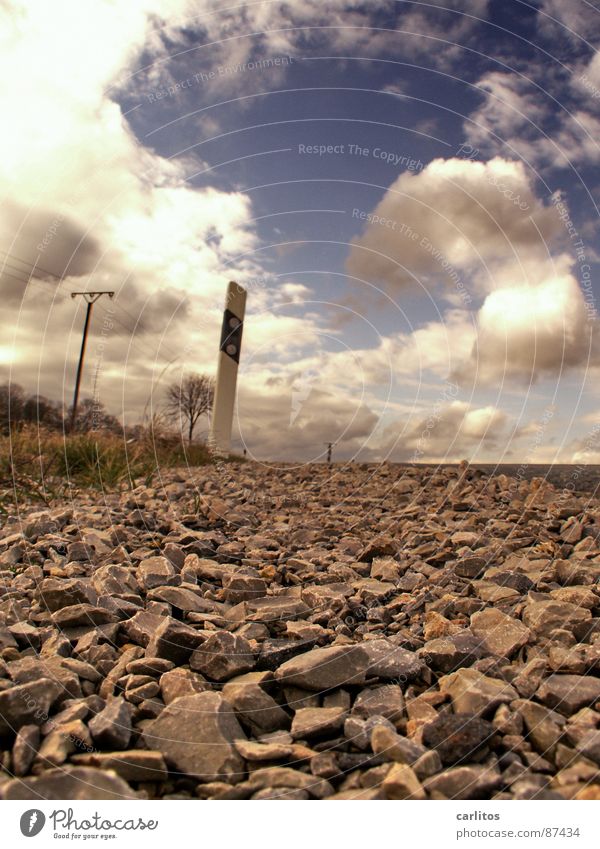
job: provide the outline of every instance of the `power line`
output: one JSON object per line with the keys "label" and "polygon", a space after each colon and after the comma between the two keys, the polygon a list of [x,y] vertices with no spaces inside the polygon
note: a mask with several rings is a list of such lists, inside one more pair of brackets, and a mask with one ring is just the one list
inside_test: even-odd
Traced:
{"label": "power line", "polygon": [[[50,281],[36,275],[33,272],[37,269],[59,281],[57,286],[53,291],[62,286],[66,279],[36,264],[33,264],[14,255],[0,249],[0,253],[25,265],[30,266],[29,277],[27,280],[16,277],[8,272],[2,272],[20,282],[28,284],[31,283],[32,279],[48,285],[52,285]],[[128,316],[134,325],[129,326],[115,316],[111,316],[118,324],[136,340],[134,347],[138,346],[138,350],[147,356],[155,356],[156,352],[150,349],[145,347],[141,350],[139,340],[136,336],[136,327],[140,320],[134,316],[120,304],[117,301],[117,306],[124,314]],[[166,345],[162,345],[163,349],[172,359],[176,359],[180,356],[172,351]],[[19,268],[9,265],[14,270],[24,274],[28,273],[26,269]],[[3,268],[9,263],[4,260]],[[67,293],[63,288],[63,292]]]}

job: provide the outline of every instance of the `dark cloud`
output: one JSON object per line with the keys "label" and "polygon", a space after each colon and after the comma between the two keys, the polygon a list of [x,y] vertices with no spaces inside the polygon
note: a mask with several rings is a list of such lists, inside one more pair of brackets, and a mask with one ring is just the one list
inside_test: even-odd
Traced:
{"label": "dark cloud", "polygon": [[2,223],[2,236],[0,240],[0,279],[4,296],[15,303],[22,300],[25,282],[31,277],[58,286],[57,278],[72,277],[77,278],[92,273],[102,255],[99,241],[74,220],[56,211],[45,209],[30,210],[10,201],[4,203],[0,219]]}

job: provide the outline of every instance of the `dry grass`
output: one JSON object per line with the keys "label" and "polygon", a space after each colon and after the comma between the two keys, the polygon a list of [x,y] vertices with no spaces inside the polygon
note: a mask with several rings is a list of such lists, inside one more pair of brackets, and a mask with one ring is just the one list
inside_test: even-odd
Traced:
{"label": "dry grass", "polygon": [[120,489],[130,487],[141,480],[148,483],[159,470],[181,466],[196,466],[208,464],[212,458],[206,446],[200,443],[189,445],[182,442],[181,437],[170,434],[155,424],[138,430],[133,438],[100,431],[69,435],[29,425],[6,436],[0,436],[0,515],[9,511],[15,503],[40,502],[47,504],[79,488]]}

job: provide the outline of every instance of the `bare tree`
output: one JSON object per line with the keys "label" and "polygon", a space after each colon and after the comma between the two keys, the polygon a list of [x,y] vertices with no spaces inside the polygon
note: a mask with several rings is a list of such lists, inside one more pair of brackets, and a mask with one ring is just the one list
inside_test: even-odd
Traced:
{"label": "bare tree", "polygon": [[22,422],[24,405],[26,396],[22,387],[16,383],[6,382],[0,388],[0,430],[6,434],[13,428]]}
{"label": "bare tree", "polygon": [[210,412],[212,408],[214,393],[214,380],[206,375],[194,373],[187,373],[179,383],[170,384],[166,392],[166,403],[165,408],[170,420],[179,421],[183,431],[184,422],[187,422],[188,442],[192,442],[194,429],[199,419],[204,415]]}

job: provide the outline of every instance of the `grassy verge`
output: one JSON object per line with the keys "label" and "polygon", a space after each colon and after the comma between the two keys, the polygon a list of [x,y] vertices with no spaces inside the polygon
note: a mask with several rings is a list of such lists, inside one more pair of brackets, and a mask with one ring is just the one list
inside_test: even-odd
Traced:
{"label": "grassy verge", "polygon": [[134,439],[103,432],[93,432],[68,435],[31,426],[23,428],[6,436],[0,436],[0,517],[10,511],[15,503],[39,502],[48,504],[77,488],[115,489],[128,487],[140,479],[149,482],[158,471],[180,466],[201,466],[211,462],[211,455],[203,443],[184,444],[179,437],[147,430]]}

